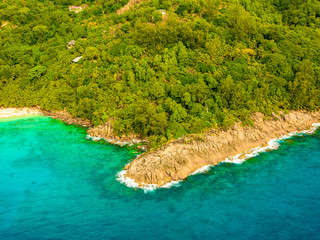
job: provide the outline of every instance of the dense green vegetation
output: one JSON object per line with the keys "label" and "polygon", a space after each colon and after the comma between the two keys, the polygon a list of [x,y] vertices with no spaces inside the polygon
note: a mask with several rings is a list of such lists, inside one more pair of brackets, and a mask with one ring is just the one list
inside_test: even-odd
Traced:
{"label": "dense green vegetation", "polygon": [[[124,0],[89,1],[43,0],[7,0],[0,3],[0,17],[2,26],[0,30],[0,106],[40,106],[44,109],[57,110],[65,109],[75,116],[92,120],[96,124],[100,124],[111,118],[115,118],[114,128],[119,135],[133,132],[149,137],[153,146],[190,133],[198,133],[210,127],[229,126],[239,119],[247,123],[251,112],[259,111],[269,115],[273,111],[293,109],[317,110],[320,106],[320,3],[316,0],[176,0],[171,1],[153,0],[142,3],[137,9],[118,15],[115,11],[128,2]],[[69,11],[68,6],[86,4],[86,8],[78,13]],[[65,43],[76,39],[75,47],[68,49]],[[84,56],[78,63],[72,63],[73,58]],[[165,9],[167,13],[163,16],[158,9]]]}

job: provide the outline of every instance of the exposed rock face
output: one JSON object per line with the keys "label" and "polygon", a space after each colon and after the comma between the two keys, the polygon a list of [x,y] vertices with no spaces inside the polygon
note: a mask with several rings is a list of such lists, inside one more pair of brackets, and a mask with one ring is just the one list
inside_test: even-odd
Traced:
{"label": "exposed rock face", "polygon": [[273,115],[273,120],[264,120],[264,115],[260,113],[255,114],[253,117],[255,127],[243,127],[238,123],[228,130],[212,130],[203,135],[203,140],[193,140],[187,139],[177,140],[155,151],[141,156],[125,167],[127,171],[125,176],[130,178],[141,185],[146,184],[154,184],[161,186],[170,182],[184,179],[196,170],[207,165],[215,165],[227,158],[265,144],[273,139],[291,132],[299,131],[309,129],[313,123],[320,123],[320,111],[311,113],[292,111],[288,114],[280,114],[280,116]]}
{"label": "exposed rock face", "polygon": [[100,125],[96,127],[92,128],[88,130],[88,134],[90,134],[90,136],[95,137],[112,138],[114,137],[113,132],[111,120],[108,120],[104,125]]}

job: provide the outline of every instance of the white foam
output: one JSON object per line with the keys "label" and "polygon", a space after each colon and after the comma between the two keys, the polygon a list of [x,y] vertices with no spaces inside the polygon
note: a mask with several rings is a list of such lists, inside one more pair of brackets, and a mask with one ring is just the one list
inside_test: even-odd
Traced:
{"label": "white foam", "polygon": [[181,186],[181,180],[177,181],[172,181],[160,187],[161,188],[167,188],[168,189],[172,187],[177,187]]}
{"label": "white foam", "polygon": [[134,188],[138,188],[139,186],[139,184],[137,183],[132,179],[128,177],[125,177],[125,175],[127,172],[127,170],[123,170],[119,172],[116,176],[117,176],[117,180],[121,183],[125,184],[126,186]]}
{"label": "white foam", "polygon": [[141,184],[136,183],[135,180],[125,176],[127,172],[127,170],[123,170],[116,174],[117,179],[120,183],[124,184],[128,187],[135,188],[139,188],[143,190],[144,190],[145,193],[153,191],[159,188],[168,188],[166,189],[173,187],[179,187],[181,181],[172,181],[160,187],[159,187],[155,184],[139,183]]}
{"label": "white foam", "polygon": [[208,172],[211,168],[212,167],[214,166],[212,165],[207,165],[205,166],[204,166],[198,169],[189,175],[189,176],[192,175],[196,175],[196,174]]}
{"label": "white foam", "polygon": [[237,154],[239,155],[232,156],[224,160],[223,162],[233,163],[237,164],[241,164],[242,163],[248,159],[256,156],[263,152],[274,150],[278,149],[280,145],[280,141],[283,140],[290,138],[297,135],[304,134],[313,134],[320,127],[320,123],[314,123],[310,129],[299,132],[292,132],[286,135],[284,135],[280,137],[269,141],[267,145],[268,146],[260,146],[256,148],[251,149],[243,153]]}
{"label": "white foam", "polygon": [[306,134],[311,134],[315,133],[316,130],[320,127],[320,123],[316,123],[312,124],[312,125],[311,129],[300,132]]}
{"label": "white foam", "polygon": [[127,172],[127,170],[122,170],[115,176],[117,176],[117,180],[121,183],[126,185],[128,187],[134,188],[138,188],[143,189],[145,193],[148,192],[153,191],[158,188],[157,187],[156,184],[149,184],[143,183],[139,184],[134,181],[135,180],[125,176],[125,175]]}
{"label": "white foam", "polygon": [[88,135],[86,138],[94,141],[98,141],[102,139],[103,138],[97,137],[92,137]]}
{"label": "white foam", "polygon": [[231,163],[240,164],[247,160],[248,159],[256,156],[260,154],[259,153],[268,151],[269,150],[273,150],[278,149],[280,145],[277,140],[279,139],[273,139],[275,140],[270,140],[266,146],[261,146],[254,148],[251,149],[243,153],[241,153],[237,155],[226,158],[223,162]]}

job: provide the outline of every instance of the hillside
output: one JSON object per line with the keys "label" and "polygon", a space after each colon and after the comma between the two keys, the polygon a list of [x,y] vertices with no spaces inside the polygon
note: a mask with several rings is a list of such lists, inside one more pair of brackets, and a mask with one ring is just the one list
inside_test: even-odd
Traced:
{"label": "hillside", "polygon": [[[282,110],[318,110],[320,105],[320,2],[313,0],[238,0],[138,1],[64,1],[9,0],[0,3],[0,107],[22,107],[39,106],[45,110],[65,110],[75,117],[91,120],[97,126],[113,119],[113,132],[119,136],[133,134],[149,139],[151,147],[158,147],[170,140],[179,138],[187,134],[203,132],[210,128],[229,127],[239,120],[248,125],[252,124],[249,116],[254,112],[261,112],[267,115]],[[82,8],[68,9],[73,5]]]}

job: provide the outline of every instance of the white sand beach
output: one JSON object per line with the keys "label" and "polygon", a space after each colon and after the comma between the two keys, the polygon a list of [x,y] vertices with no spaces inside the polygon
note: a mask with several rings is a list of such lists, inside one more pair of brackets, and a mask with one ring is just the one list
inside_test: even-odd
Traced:
{"label": "white sand beach", "polygon": [[0,107],[0,118],[5,118],[18,116],[27,115],[40,115],[42,114],[41,111],[35,108],[5,108],[1,109]]}

